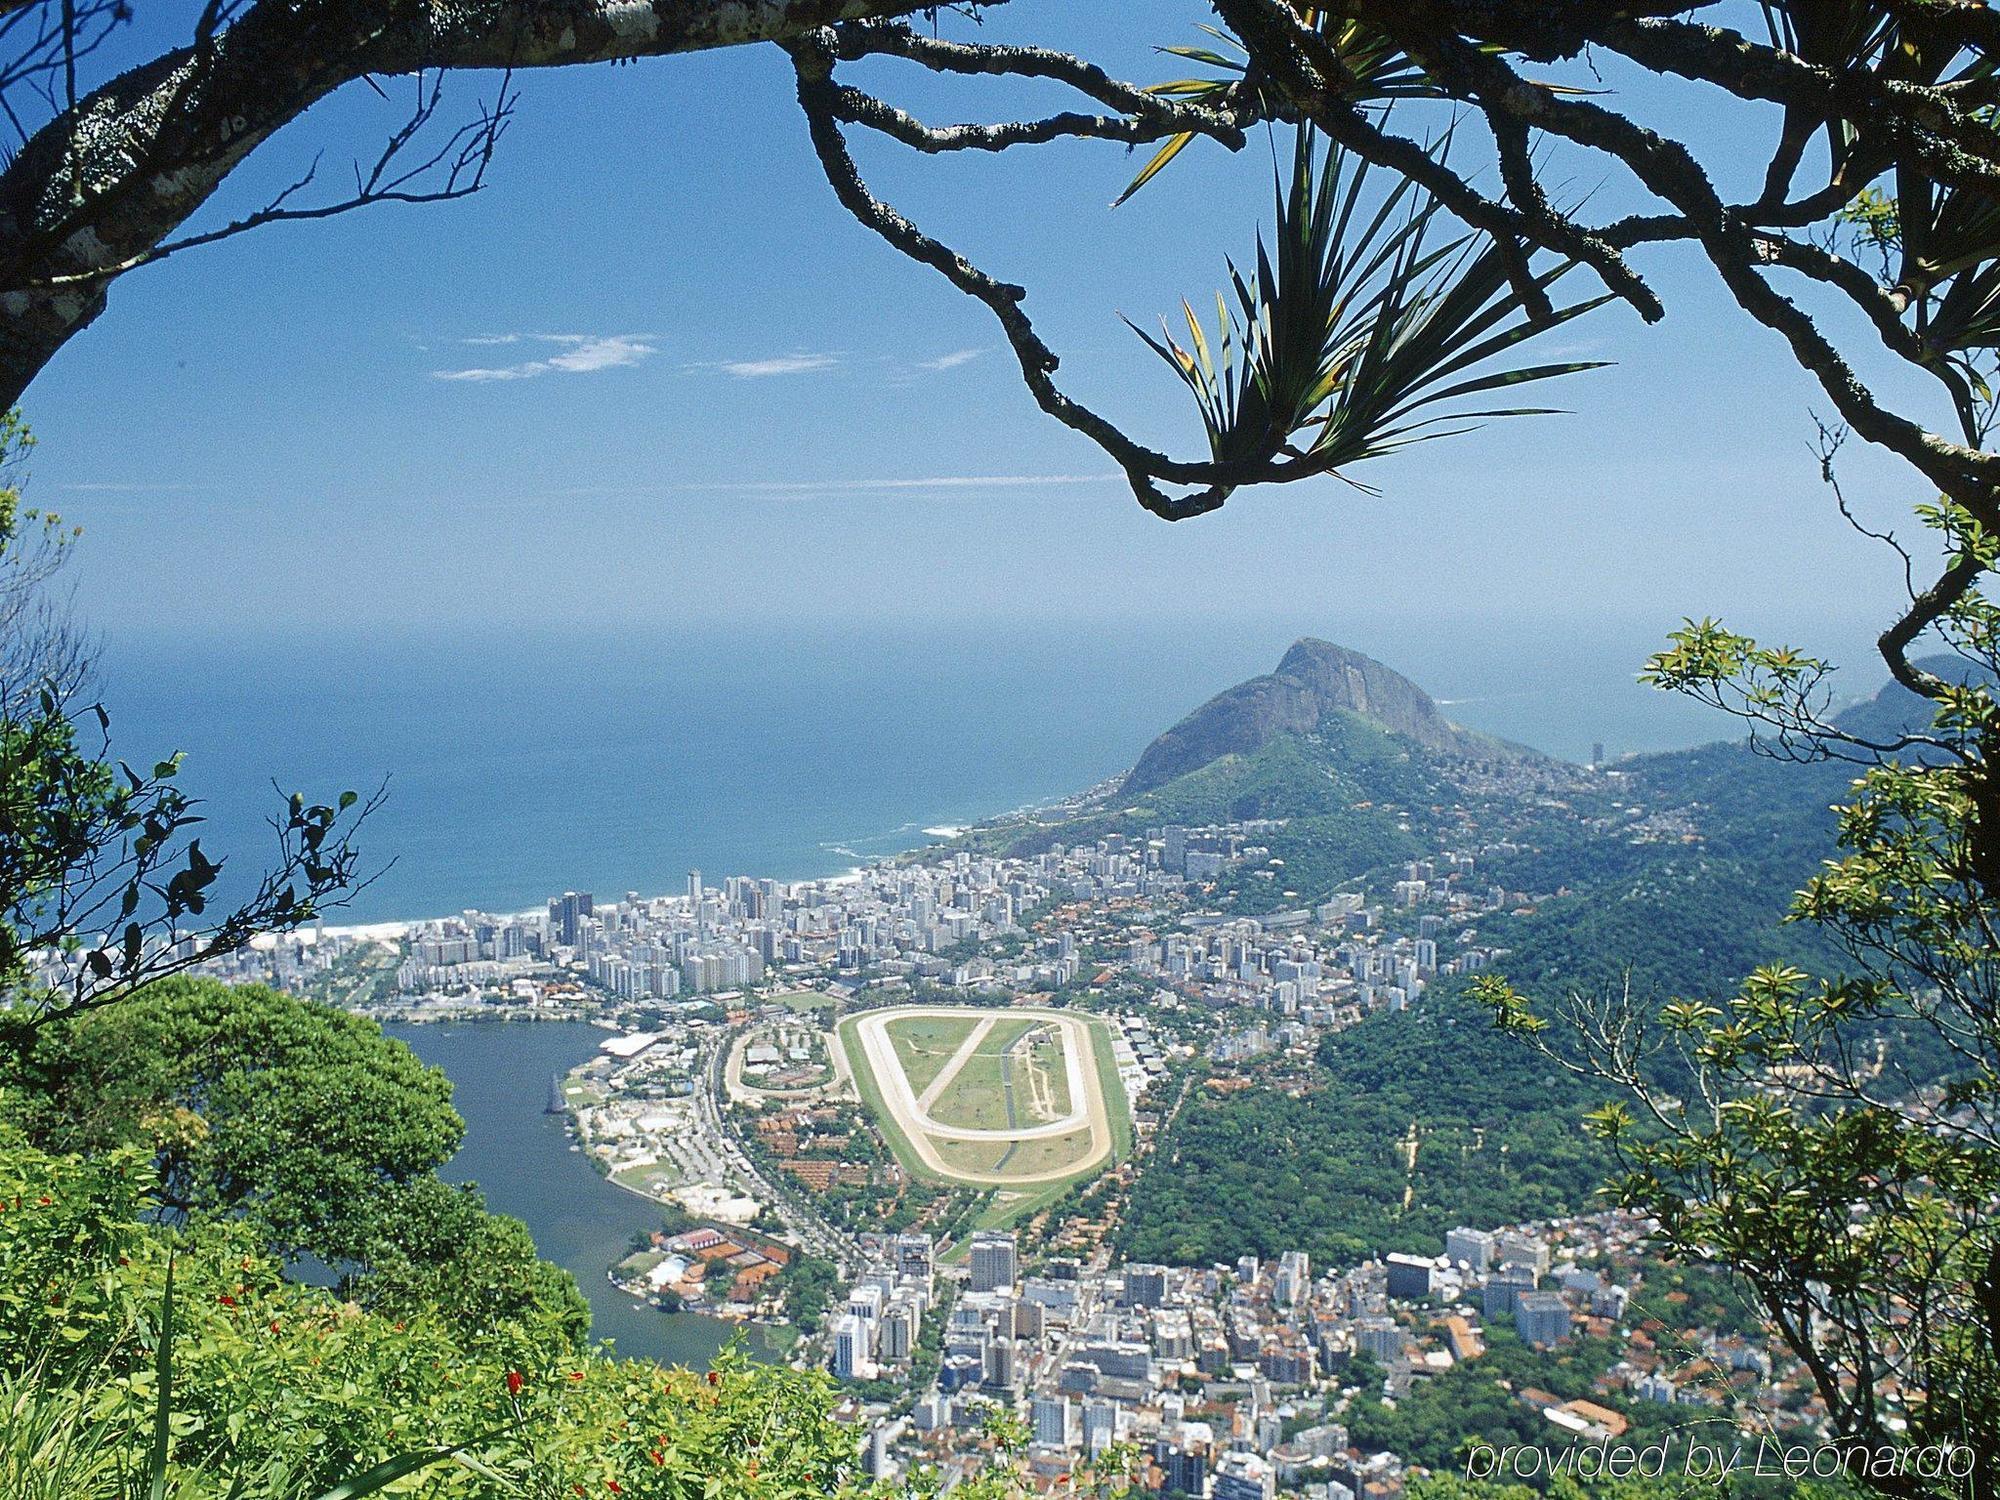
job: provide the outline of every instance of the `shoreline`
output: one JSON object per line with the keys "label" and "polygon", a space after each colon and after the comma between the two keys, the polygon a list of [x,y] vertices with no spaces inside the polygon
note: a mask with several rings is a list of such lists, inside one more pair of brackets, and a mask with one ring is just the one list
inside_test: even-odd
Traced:
{"label": "shoreline", "polygon": [[[924,835],[926,840],[847,868],[839,874],[778,879],[778,885],[842,885],[860,880],[871,866],[960,838],[974,831],[1089,797],[1099,789],[1096,785],[1082,793],[1069,793],[1040,798],[968,823],[907,824],[890,835],[865,836],[853,842],[868,842],[872,838],[895,836],[909,828]],[[412,929],[461,917],[468,911],[517,921],[542,914],[543,906],[501,913],[472,905],[454,912],[421,917],[383,919],[357,923],[321,923],[282,935],[313,944],[320,936],[387,943],[405,939]],[[251,947],[269,948],[281,940],[277,935],[261,935],[251,940]],[[663,899],[679,892],[641,894],[641,901]],[[836,851],[858,858],[862,857],[843,846]]]}

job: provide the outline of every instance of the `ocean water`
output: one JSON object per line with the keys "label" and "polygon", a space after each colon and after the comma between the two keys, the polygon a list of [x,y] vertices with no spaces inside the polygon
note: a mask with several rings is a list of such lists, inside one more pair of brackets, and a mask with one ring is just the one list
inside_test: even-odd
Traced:
{"label": "ocean water", "polygon": [[377,635],[364,639],[239,637],[207,643],[114,636],[103,644],[99,691],[112,716],[113,752],[137,764],[185,750],[184,786],[207,800],[204,847],[243,881],[273,844],[266,822],[285,792],[389,791],[361,841],[372,881],[334,921],[366,921],[531,907],[569,887],[607,896],[683,889],[687,871],[797,878],[827,875],[925,841],[923,829],[964,823],[1079,790],[1128,767],[1153,736],[1215,692],[1273,665],[1303,628],[1376,655],[1428,689],[1457,721],[1580,760],[1600,741],[1611,755],[1690,744],[1731,734],[1733,724],[1694,705],[1637,687],[1633,676],[1666,627],[1649,622],[1580,632],[1567,624],[1465,625],[1363,617],[1350,620],[1108,623],[945,622],[934,627],[621,629],[597,635]]}

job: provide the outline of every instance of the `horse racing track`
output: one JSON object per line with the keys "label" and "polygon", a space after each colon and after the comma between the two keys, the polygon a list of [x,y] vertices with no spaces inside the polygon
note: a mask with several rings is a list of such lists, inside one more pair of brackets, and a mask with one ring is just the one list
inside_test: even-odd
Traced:
{"label": "horse racing track", "polygon": [[1129,1133],[1126,1100],[1112,1061],[1110,1036],[1101,1020],[1079,1013],[1041,1009],[907,1006],[865,1012],[841,1021],[836,1034],[864,1098],[907,1168],[931,1179],[988,1187],[1025,1187],[1078,1177],[1108,1165]]}

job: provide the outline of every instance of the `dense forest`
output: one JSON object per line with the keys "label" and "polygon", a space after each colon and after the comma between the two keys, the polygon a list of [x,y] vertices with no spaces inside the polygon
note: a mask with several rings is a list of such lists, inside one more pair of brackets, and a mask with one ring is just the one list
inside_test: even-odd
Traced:
{"label": "dense forest", "polygon": [[[1339,1266],[1392,1250],[1437,1253],[1448,1228],[1551,1215],[1582,1204],[1602,1177],[1603,1155],[1580,1131],[1576,1117],[1591,1095],[1493,1032],[1487,1014],[1462,997],[1427,1000],[1417,1011],[1377,1016],[1321,1044],[1315,1077],[1289,1091],[1265,1086],[1223,1092],[1198,1085],[1175,1121],[1152,1167],[1134,1186],[1120,1231],[1120,1251],[1134,1259],[1200,1264],[1303,1248],[1320,1264]],[[1414,1126],[1418,1138],[1414,1170],[1407,1170],[1406,1142]]]}

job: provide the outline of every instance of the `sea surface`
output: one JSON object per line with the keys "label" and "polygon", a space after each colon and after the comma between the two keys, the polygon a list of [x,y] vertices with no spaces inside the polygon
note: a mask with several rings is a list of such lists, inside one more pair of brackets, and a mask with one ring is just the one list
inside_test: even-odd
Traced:
{"label": "sea surface", "polygon": [[525,1221],[542,1256],[569,1269],[591,1304],[593,1334],[626,1355],[704,1368],[732,1331],[734,1325],[699,1314],[665,1314],[615,1289],[606,1272],[629,1251],[633,1237],[662,1226],[656,1207],[600,1177],[584,1154],[574,1150],[563,1117],[544,1113],[550,1078],[594,1054],[605,1033],[581,1022],[391,1026],[385,1029],[451,1078],[455,1104],[467,1126],[464,1145],[442,1174],[449,1180],[477,1182],[493,1210]]}
{"label": "sea surface", "polygon": [[[1274,666],[1300,629],[1296,623],[960,623],[941,606],[937,627],[791,630],[716,627],[561,636],[378,634],[364,639],[263,637],[250,633],[210,642],[117,636],[104,641],[98,690],[112,717],[112,752],[139,766],[185,750],[181,785],[205,800],[204,848],[243,882],[267,855],[280,791],[389,793],[360,840],[372,880],[333,921],[361,922],[531,908],[570,887],[606,897],[684,889],[687,870],[793,879],[829,875],[926,841],[925,829],[958,825],[1081,790],[1132,765],[1150,739],[1216,692]],[[1598,626],[1460,625],[1360,618],[1314,622],[1313,632],[1375,655],[1428,689],[1454,720],[1572,759],[1675,747],[1730,735],[1733,723],[1695,705],[1636,686],[1634,675],[1672,622]]]}

